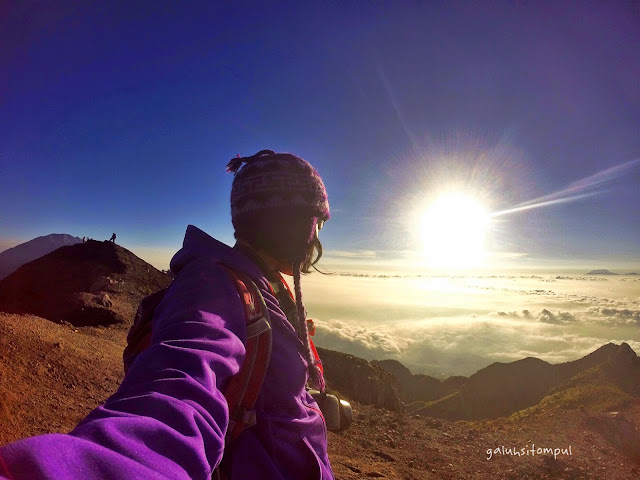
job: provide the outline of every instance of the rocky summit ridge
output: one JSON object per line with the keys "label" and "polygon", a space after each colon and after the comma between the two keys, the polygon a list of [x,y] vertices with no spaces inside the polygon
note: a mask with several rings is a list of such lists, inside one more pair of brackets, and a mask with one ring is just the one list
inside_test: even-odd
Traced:
{"label": "rocky summit ridge", "polygon": [[9,313],[29,313],[57,322],[66,322],[76,326],[92,326],[118,324],[129,324],[141,299],[153,292],[167,286],[171,280],[168,276],[123,247],[111,242],[90,241],[64,246],[22,266],[0,282],[0,310]]}

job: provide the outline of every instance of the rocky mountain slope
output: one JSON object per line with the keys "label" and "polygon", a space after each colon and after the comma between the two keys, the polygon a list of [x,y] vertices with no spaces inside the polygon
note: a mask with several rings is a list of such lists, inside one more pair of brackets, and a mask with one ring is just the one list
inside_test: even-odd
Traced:
{"label": "rocky mountain slope", "polygon": [[21,267],[0,282],[0,311],[11,313],[30,313],[57,322],[67,322],[76,326],[123,324],[130,322],[141,299],[145,296],[168,285],[170,278],[116,243],[90,241],[60,248]]}
{"label": "rocky mountain slope", "polygon": [[0,445],[23,437],[49,432],[67,432],[83,417],[116,390],[123,376],[122,363],[122,352],[126,339],[126,330],[115,328],[75,328],[69,325],[57,324],[45,319],[31,315],[5,314],[0,313]]}
{"label": "rocky mountain slope", "polygon": [[[640,404],[633,403],[615,412],[580,408],[557,397],[557,403],[517,416],[478,421],[453,421],[397,412],[354,401],[354,422],[349,430],[338,433],[330,432],[328,438],[330,458],[337,480],[358,480],[376,478],[393,480],[536,479],[626,480],[640,476],[639,444]],[[0,313],[0,445],[30,435],[69,431],[89,412],[114,392],[122,378],[122,350],[125,343],[126,329],[115,327],[77,327],[55,323],[36,316]],[[508,453],[510,448],[570,448],[572,455],[527,454],[521,457]],[[581,388],[589,389],[589,384],[580,381]]]}
{"label": "rocky mountain slope", "polygon": [[21,266],[53,251],[63,246],[71,245],[82,242],[81,238],[76,237],[66,234],[48,234],[50,235],[41,236],[8,249],[0,252],[0,280],[1,280],[16,270]]}

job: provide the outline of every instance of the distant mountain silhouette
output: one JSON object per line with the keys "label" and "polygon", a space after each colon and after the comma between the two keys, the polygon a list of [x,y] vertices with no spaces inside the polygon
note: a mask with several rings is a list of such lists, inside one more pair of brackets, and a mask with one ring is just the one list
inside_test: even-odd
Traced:
{"label": "distant mountain silhouette", "polygon": [[8,249],[0,253],[0,280],[1,280],[16,270],[21,266],[27,263],[43,256],[63,246],[81,243],[83,239],[66,234],[48,234],[50,235],[41,236]]}
{"label": "distant mountain silhouette", "polygon": [[495,363],[477,372],[455,393],[412,410],[422,415],[447,418],[452,420],[493,418],[510,415],[520,410],[539,404],[546,396],[571,387],[582,374],[583,379],[591,376],[599,379],[598,385],[588,382],[584,383],[588,388],[579,395],[583,400],[593,396],[594,392],[589,388],[601,389],[603,382],[610,393],[618,392],[617,399],[640,397],[640,359],[627,343],[619,345],[608,343],[580,360],[553,365],[539,359],[531,357],[509,363]]}
{"label": "distant mountain silhouette", "polygon": [[596,270],[591,270],[591,271],[586,274],[588,275],[618,275],[618,274],[605,269],[600,269]]}
{"label": "distant mountain silhouette", "polygon": [[338,392],[348,399],[389,409],[395,411],[403,411],[403,403],[399,395],[399,389],[398,380],[389,372],[375,363],[351,355],[321,348],[317,348],[318,352],[323,363],[327,385],[331,389]]}
{"label": "distant mountain silhouette", "polygon": [[588,356],[574,362],[558,365],[566,370],[564,374],[572,375],[577,369],[578,373],[565,382],[549,391],[539,404],[517,413],[516,416],[521,417],[546,411],[556,408],[588,408],[597,412],[606,412],[616,410],[628,404],[638,403],[640,396],[640,359],[628,344],[624,343],[619,346],[611,343],[602,347]]}
{"label": "distant mountain silhouette", "polygon": [[9,313],[30,313],[57,322],[67,322],[76,326],[121,324],[131,322],[138,304],[143,297],[170,284],[170,278],[126,249],[112,242],[90,241],[62,247],[21,267],[0,282],[0,310]]}
{"label": "distant mountain silhouette", "polygon": [[430,376],[421,374],[413,375],[410,370],[397,360],[388,359],[380,361],[372,361],[371,363],[376,364],[393,374],[398,379],[400,387],[400,395],[404,403],[411,403],[417,401],[424,401],[435,400],[457,391],[469,378],[461,376],[452,376],[443,381]]}

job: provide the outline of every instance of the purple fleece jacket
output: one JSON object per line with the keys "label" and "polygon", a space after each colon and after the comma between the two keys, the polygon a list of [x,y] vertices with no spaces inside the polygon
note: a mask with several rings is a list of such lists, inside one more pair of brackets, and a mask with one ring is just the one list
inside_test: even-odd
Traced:
{"label": "purple fleece jacket", "polygon": [[228,407],[221,392],[229,378],[238,371],[244,357],[245,322],[243,306],[233,282],[220,263],[249,275],[259,287],[269,310],[273,331],[273,349],[264,385],[256,403],[257,424],[245,430],[233,445],[229,458],[233,479],[333,479],[327,452],[326,427],[317,405],[305,390],[307,366],[302,354],[304,346],[279,306],[259,268],[240,252],[219,242],[191,224],[187,229],[182,249],[171,260],[171,269],[178,274],[154,316],[152,345],[137,358],[117,391],[101,406],[95,409],[69,434],[50,434],[23,439],[0,448],[0,479],[23,479],[208,479],[222,458],[225,432],[228,424]]}

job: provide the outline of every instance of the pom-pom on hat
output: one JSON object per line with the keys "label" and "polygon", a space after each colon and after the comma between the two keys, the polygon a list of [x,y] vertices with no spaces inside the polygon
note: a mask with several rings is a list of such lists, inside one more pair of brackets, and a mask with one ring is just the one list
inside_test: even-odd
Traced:
{"label": "pom-pom on hat", "polygon": [[270,150],[263,150],[250,157],[240,157],[232,159],[227,166],[227,171],[235,173],[231,194],[231,213],[234,226],[240,217],[244,215],[269,210],[285,208],[304,212],[323,221],[328,220],[330,216],[328,199],[325,186],[318,172],[307,162],[301,158],[289,153],[276,153]]}

